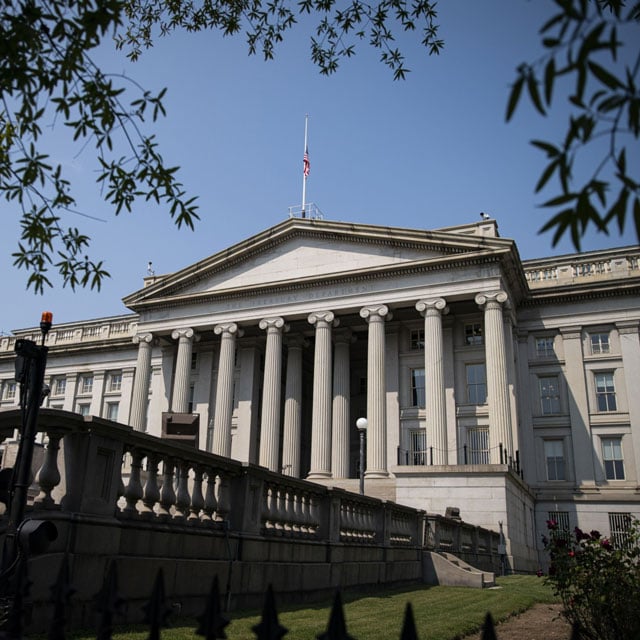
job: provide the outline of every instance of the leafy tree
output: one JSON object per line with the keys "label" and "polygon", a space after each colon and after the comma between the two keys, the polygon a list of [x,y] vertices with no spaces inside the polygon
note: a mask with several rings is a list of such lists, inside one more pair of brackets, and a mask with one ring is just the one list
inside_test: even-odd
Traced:
{"label": "leafy tree", "polygon": [[[522,95],[526,93],[535,109],[546,116],[563,81],[569,84],[572,112],[564,138],[558,142],[533,140],[531,144],[544,152],[549,160],[534,189],[539,193],[555,176],[560,191],[542,205],[555,211],[540,232],[554,230],[553,241],[554,246],[568,231],[576,249],[580,250],[581,239],[590,225],[607,234],[614,223],[622,234],[628,217],[632,217],[636,233],[640,239],[640,178],[638,165],[640,128],[640,2],[627,3],[623,0],[555,0],[558,10],[540,29],[545,54],[535,62],[520,64],[508,101],[506,116],[507,122],[513,117]],[[574,172],[579,157],[591,166],[591,174],[582,185]],[[621,37],[624,32],[629,40],[625,44]]]}
{"label": "leafy tree", "polygon": [[302,14],[317,14],[319,21],[311,46],[314,61],[323,73],[334,73],[341,59],[354,54],[354,44],[346,44],[347,38],[364,39],[381,51],[381,59],[399,79],[407,73],[402,54],[393,47],[392,25],[407,31],[422,28],[422,41],[431,53],[438,53],[443,44],[437,37],[435,3],[428,0],[380,0],[372,5],[355,0],[345,8],[338,8],[334,0],[304,0],[293,5],[285,0],[209,0],[199,3],[189,0],[0,0],[0,194],[17,209],[22,229],[14,264],[28,272],[27,286],[38,292],[51,285],[50,269],[61,274],[64,286],[99,288],[107,274],[102,261],[94,261],[88,257],[89,238],[74,227],[63,226],[63,216],[77,205],[61,166],[53,164],[44,149],[42,128],[51,121],[66,126],[80,150],[93,143],[101,171],[97,179],[105,199],[114,206],[116,215],[125,210],[130,211],[138,199],[152,200],[165,206],[178,227],[192,227],[198,218],[196,199],[188,197],[177,177],[178,167],[165,164],[153,136],[144,134],[142,123],[166,115],[162,102],[165,90],[154,96],[126,77],[108,74],[94,63],[90,54],[106,37],[115,37],[120,46],[128,46],[134,60],[151,43],[156,26],[163,35],[177,28],[191,30],[216,29],[228,36],[246,30],[250,52],[261,50],[266,60],[272,57],[277,44]]}

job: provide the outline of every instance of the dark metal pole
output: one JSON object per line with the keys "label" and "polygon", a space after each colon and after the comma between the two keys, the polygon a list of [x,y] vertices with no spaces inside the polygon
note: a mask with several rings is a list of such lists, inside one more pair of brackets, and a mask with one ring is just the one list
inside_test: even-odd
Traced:
{"label": "dark metal pole", "polygon": [[[31,469],[39,409],[43,399],[44,378],[48,349],[44,344],[38,345],[32,340],[16,340],[15,350],[17,355],[16,366],[16,379],[20,384],[21,404],[23,411],[23,421],[17,458],[11,483],[9,516],[3,550],[1,569],[2,578],[6,578],[14,568],[18,558],[18,530],[23,521],[31,478]],[[43,341],[51,326],[51,314],[45,312],[41,324]]]}

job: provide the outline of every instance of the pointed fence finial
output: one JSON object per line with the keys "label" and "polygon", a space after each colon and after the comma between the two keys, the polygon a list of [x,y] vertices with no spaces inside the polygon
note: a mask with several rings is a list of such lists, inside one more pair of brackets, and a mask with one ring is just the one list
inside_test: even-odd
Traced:
{"label": "pointed fence finial", "polygon": [[408,602],[406,606],[402,630],[401,631],[400,640],[418,640],[418,636],[414,617],[411,603]]}
{"label": "pointed fence finial", "polygon": [[199,625],[195,634],[204,636],[207,640],[226,639],[225,627],[229,624],[229,620],[223,616],[220,603],[218,577],[217,574],[213,580],[211,590],[207,601],[205,605],[205,611],[197,618]]}
{"label": "pointed fence finial", "polygon": [[279,624],[272,585],[269,584],[266,595],[262,614],[262,618],[260,622],[252,627],[252,631],[255,633],[257,640],[280,640],[289,630]]}
{"label": "pointed fence finial", "polygon": [[490,613],[491,612],[487,612],[483,626],[481,636],[481,640],[497,640],[493,619]]}
{"label": "pointed fence finial", "polygon": [[149,636],[149,640],[160,640],[160,629],[168,626],[167,619],[171,611],[166,602],[163,571],[161,567],[157,573],[154,583],[152,593],[150,599],[147,604],[142,607],[145,612],[145,622],[150,625]]}
{"label": "pointed fence finial", "polygon": [[339,589],[337,590],[334,599],[326,632],[322,633],[317,636],[317,640],[355,640],[347,633],[344,612]]}
{"label": "pointed fence finial", "polygon": [[96,638],[98,640],[111,640],[113,632],[113,616],[123,612],[125,601],[118,592],[118,587],[117,566],[115,561],[112,561],[102,586],[95,599],[95,610],[100,614]]}

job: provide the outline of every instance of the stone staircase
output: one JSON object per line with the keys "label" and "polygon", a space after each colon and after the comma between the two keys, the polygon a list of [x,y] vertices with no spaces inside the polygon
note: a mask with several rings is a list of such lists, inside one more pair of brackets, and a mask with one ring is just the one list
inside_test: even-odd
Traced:
{"label": "stone staircase", "polygon": [[429,552],[424,554],[423,567],[424,580],[429,584],[452,586],[465,586],[477,588],[490,588],[495,586],[495,573],[480,570],[470,565],[451,553],[443,552]]}

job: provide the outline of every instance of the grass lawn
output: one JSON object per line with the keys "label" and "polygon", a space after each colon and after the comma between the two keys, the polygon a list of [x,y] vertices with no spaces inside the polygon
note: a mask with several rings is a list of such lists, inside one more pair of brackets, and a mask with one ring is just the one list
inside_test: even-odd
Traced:
{"label": "grass lawn", "polygon": [[[424,640],[448,640],[480,629],[487,611],[490,611],[496,622],[522,611],[537,603],[557,602],[549,587],[545,586],[543,580],[535,576],[514,575],[497,579],[497,589],[477,589],[457,587],[423,587],[392,591],[377,595],[343,594],[346,625],[348,633],[359,640],[394,640],[399,639],[406,603],[411,601],[419,637]],[[331,603],[286,608],[280,607],[279,622],[290,631],[285,637],[291,640],[316,640],[317,635],[326,630]],[[260,612],[235,612],[230,615],[232,621],[225,631],[229,640],[256,640],[251,628],[260,621]],[[183,626],[181,622],[161,632],[163,640],[184,640],[202,638],[194,633],[195,623]],[[149,632],[142,627],[132,630],[119,630],[113,637],[119,640],[146,640]],[[95,635],[80,635],[75,638],[95,638]]]}

